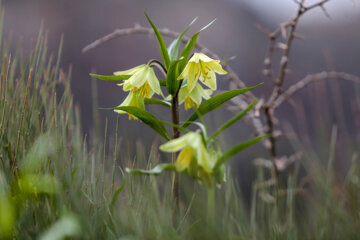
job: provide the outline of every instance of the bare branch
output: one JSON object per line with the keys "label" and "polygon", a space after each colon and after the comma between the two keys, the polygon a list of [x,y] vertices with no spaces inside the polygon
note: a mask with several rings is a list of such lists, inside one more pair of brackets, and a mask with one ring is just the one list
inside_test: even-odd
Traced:
{"label": "bare branch", "polygon": [[[324,4],[330,0],[322,0],[315,4],[308,6],[309,7],[304,6],[305,0],[294,0],[298,5],[298,9],[297,14],[293,18],[286,22],[280,24],[278,28],[274,31],[267,35],[269,39],[269,46],[266,55],[264,63],[265,67],[264,72],[275,84],[272,93],[267,102],[263,105],[263,109],[265,117],[267,129],[266,132],[270,135],[269,139],[270,145],[269,151],[272,158],[273,165],[276,179],[279,180],[279,170],[276,164],[277,157],[278,155],[276,145],[276,139],[274,135],[276,120],[274,113],[274,103],[279,97],[282,93],[282,89],[284,82],[285,77],[288,72],[288,65],[290,52],[293,41],[295,38],[299,38],[299,35],[295,32],[299,21],[303,14],[312,9],[319,7],[323,8]],[[280,65],[277,78],[275,82],[272,75],[272,63],[271,61],[273,52],[275,47],[279,47],[284,51],[280,60]],[[276,39],[280,36],[286,39],[286,43],[281,43],[276,45]]]}
{"label": "bare branch", "polygon": [[276,101],[274,102],[273,107],[274,109],[280,106],[281,104],[292,96],[300,90],[304,88],[311,83],[322,80],[331,79],[335,79],[351,81],[357,84],[360,84],[360,77],[350,74],[342,72],[320,72],[320,73],[308,75],[306,77],[290,87],[278,97]]}

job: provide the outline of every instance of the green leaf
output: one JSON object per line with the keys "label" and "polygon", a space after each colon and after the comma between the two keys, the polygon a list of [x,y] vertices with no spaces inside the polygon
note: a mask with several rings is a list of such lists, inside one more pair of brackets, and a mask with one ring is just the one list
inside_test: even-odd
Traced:
{"label": "green leaf", "polygon": [[129,79],[132,76],[130,75],[111,75],[109,76],[101,75],[90,73],[89,75],[95,78],[97,78],[101,80],[110,81],[121,81]]}
{"label": "green leaf", "polygon": [[179,87],[180,80],[177,80],[179,74],[178,69],[178,65],[181,60],[171,61],[169,68],[168,69],[166,81],[166,86],[169,93],[170,94],[173,96],[175,95]]}
{"label": "green leaf", "polygon": [[160,33],[156,27],[153,23],[148,16],[146,12],[144,12],[145,15],[148,21],[152,27],[157,38],[161,54],[162,58],[166,68],[168,68],[170,63],[170,60],[165,43],[163,38]]}
{"label": "green leaf", "polygon": [[171,103],[168,102],[164,100],[160,100],[155,98],[147,98],[145,99],[144,100],[144,101],[146,105],[153,104],[161,105],[163,106],[171,108],[169,107],[171,107]]}
{"label": "green leaf", "polygon": [[101,108],[104,110],[120,110],[124,111],[133,115],[139,119],[167,140],[170,140],[165,128],[160,120],[150,113],[144,110],[135,107],[127,106],[119,106],[121,107],[109,108]]}
{"label": "green leaf", "polygon": [[180,58],[183,57],[183,59],[179,65],[179,72],[181,73],[185,67],[186,64],[188,60],[188,58],[191,52],[195,46],[199,35],[202,31],[209,27],[216,19],[215,19],[212,21],[204,27],[198,32],[191,37],[183,49],[180,55]]}
{"label": "green leaf", "polygon": [[56,194],[60,188],[60,184],[58,180],[53,176],[49,174],[45,175],[33,174],[27,174],[25,175],[20,177],[17,182],[19,187],[22,192],[30,194]]}
{"label": "green leaf", "polygon": [[248,141],[241,143],[235,146],[230,149],[219,158],[214,167],[214,171],[215,171],[221,166],[231,157],[242,151],[251,146],[266,138],[270,136],[271,135],[265,135],[263,136],[257,137]]}
{"label": "green leaf", "polygon": [[158,79],[160,84],[160,86],[166,86],[166,80],[164,80]]}
{"label": "green leaf", "polygon": [[16,220],[15,209],[14,204],[11,200],[11,199],[7,194],[3,193],[0,192],[0,237],[2,237],[5,239],[12,239],[11,235],[12,235],[13,230]]}
{"label": "green leaf", "polygon": [[174,164],[170,164],[164,163],[165,164],[160,164],[156,166],[152,169],[151,170],[137,169],[133,169],[125,168],[126,172],[134,174],[154,175],[158,175],[162,173],[164,171],[176,171],[176,168]]}
{"label": "green leaf", "polygon": [[120,187],[117,189],[113,195],[110,206],[114,206],[115,203],[117,199],[119,194],[121,193],[125,186],[126,181],[124,179]]}
{"label": "green leaf", "polygon": [[55,153],[57,148],[56,143],[56,139],[49,134],[50,133],[46,133],[44,134],[39,136],[29,150],[23,159],[20,166],[20,171],[23,173],[34,173],[38,171],[44,164],[47,161],[48,157]]}
{"label": "green leaf", "polygon": [[171,123],[172,122],[160,121],[164,124],[170,126],[170,127],[179,129],[180,132],[184,131],[186,132],[190,131],[187,129],[182,127],[182,126]]}
{"label": "green leaf", "polygon": [[46,232],[41,235],[39,239],[42,240],[58,240],[72,238],[79,235],[81,231],[81,227],[79,222],[75,215],[71,214],[67,214],[63,216],[49,228]]}
{"label": "green leaf", "polygon": [[228,91],[217,95],[205,101],[201,104],[197,110],[197,112],[193,113],[183,126],[184,128],[190,125],[191,123],[199,118],[199,116],[202,116],[209,112],[214,110],[218,108],[231,99],[239,95],[257,88],[263,84],[264,83],[262,83],[253,87]]}
{"label": "green leaf", "polygon": [[189,29],[197,19],[199,17],[197,17],[192,20],[192,21],[188,26],[178,37],[178,38],[173,41],[168,48],[168,51],[170,58],[171,61],[176,60],[178,57],[178,52],[181,41],[183,37]]}
{"label": "green leaf", "polygon": [[244,116],[255,106],[258,101],[256,98],[249,106],[233,118],[231,119],[220,127],[209,139],[209,141],[217,136],[223,131],[228,128]]}

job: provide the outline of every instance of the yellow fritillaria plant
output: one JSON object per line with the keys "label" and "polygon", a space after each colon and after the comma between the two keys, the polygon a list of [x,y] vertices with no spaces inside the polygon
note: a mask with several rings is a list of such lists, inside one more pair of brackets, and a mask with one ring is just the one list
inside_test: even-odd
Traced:
{"label": "yellow fritillaria plant", "polygon": [[[208,113],[220,107],[225,103],[235,97],[256,88],[260,85],[249,88],[229,90],[211,97],[212,92],[217,89],[216,74],[224,75],[228,73],[222,68],[220,60],[213,59],[202,53],[192,53],[200,32],[206,29],[212,22],[192,36],[181,51],[178,51],[184,36],[192,23],[167,47],[159,31],[146,14],[148,20],[154,31],[159,45],[162,61],[152,58],[147,64],[143,64],[125,71],[117,71],[111,76],[91,74],[91,76],[108,81],[123,81],[119,84],[128,95],[125,100],[116,108],[107,108],[120,114],[127,113],[130,119],[139,119],[168,141],[160,146],[160,150],[172,153],[173,162],[159,164],[150,170],[138,169],[125,169],[129,172],[136,174],[158,175],[165,171],[178,172],[173,175],[173,194],[177,204],[179,205],[180,195],[180,183],[178,173],[183,173],[207,186],[209,193],[213,192],[214,183],[220,184],[225,181],[224,174],[225,170],[224,163],[230,158],[239,152],[261,140],[267,136],[260,136],[251,140],[234,146],[222,155],[220,142],[216,140],[216,136],[236,122],[255,106],[256,100],[243,111],[223,125],[208,138],[205,125],[195,121]],[[145,110],[145,104],[158,104],[171,109],[171,123],[162,120]],[[183,102],[186,110],[194,107],[194,112],[185,122],[181,123],[179,107]],[[160,80],[155,74],[153,67],[158,67],[165,80]],[[201,131],[190,131],[187,127],[192,124],[200,126]],[[166,87],[169,96],[165,99],[160,86]],[[172,140],[170,137],[165,125],[170,125],[172,129]],[[152,98],[154,94],[160,95],[163,99]],[[209,197],[211,204],[213,197]],[[182,132],[188,132],[182,136]]]}
{"label": "yellow fritillaria plant", "polygon": [[219,60],[215,60],[209,57],[202,53],[194,53],[190,59],[182,72],[178,78],[178,80],[187,79],[187,88],[190,93],[196,85],[198,78],[205,85],[209,87],[210,89],[215,90],[217,89],[216,78],[215,72],[222,75],[227,73],[222,67]]}

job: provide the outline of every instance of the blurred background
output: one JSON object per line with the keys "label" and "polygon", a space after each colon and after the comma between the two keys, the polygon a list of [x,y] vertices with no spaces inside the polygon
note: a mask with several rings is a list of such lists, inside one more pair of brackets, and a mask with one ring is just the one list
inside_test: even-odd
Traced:
{"label": "blurred background", "polygon": [[[256,28],[256,23],[272,30],[280,23],[295,15],[297,7],[293,0],[187,0],[180,1],[170,0],[57,0],[2,0],[5,11],[5,38],[12,37],[13,47],[20,39],[26,46],[34,43],[42,23],[49,36],[50,52],[56,54],[62,33],[64,36],[64,43],[61,66],[65,71],[72,64],[72,87],[76,104],[80,107],[85,133],[90,132],[94,124],[93,119],[92,82],[88,72],[110,75],[117,70],[124,70],[146,62],[152,58],[160,58],[155,36],[139,35],[126,36],[109,42],[83,54],[80,50],[86,45],[118,28],[132,27],[136,23],[147,26],[144,9],[159,28],[165,27],[180,32],[198,15],[198,20],[189,31],[191,35],[216,17],[216,22],[201,35],[199,41],[224,59],[236,56],[229,64],[249,87],[265,81],[264,86],[254,92],[258,97],[267,97],[271,93],[272,85],[262,73],[263,62],[268,41],[264,34]],[[293,98],[293,104],[285,103],[277,112],[277,117],[282,123],[279,128],[289,125],[294,129],[302,143],[314,148],[318,155],[326,157],[328,142],[319,141],[319,138],[328,140],[333,126],[338,125],[338,136],[336,160],[339,169],[346,168],[347,149],[356,147],[356,140],[360,140],[359,88],[352,83],[329,80],[330,82],[319,82],[308,87]],[[309,74],[329,70],[343,71],[360,76],[360,0],[333,0],[325,5],[332,19],[327,18],[320,9],[310,11],[301,19],[298,31],[306,40],[295,40],[290,57],[291,74],[287,76],[285,86],[289,86]],[[130,142],[141,139],[150,146],[156,135],[137,121],[128,121],[127,116],[122,115],[119,128],[121,136]],[[121,103],[126,95],[112,82],[95,81],[98,91],[98,106],[103,107],[114,107]],[[239,123],[223,137],[225,149],[235,143],[249,138],[251,133],[244,123]],[[253,148],[246,151],[247,155],[240,156],[233,169],[243,169],[244,182],[253,173],[248,161],[267,153]],[[233,114],[223,110],[219,110],[205,119],[212,126],[218,126]],[[109,122],[109,130],[113,131],[117,116],[115,113],[98,110],[95,114],[99,116],[103,124],[106,117]],[[170,119],[170,114],[161,111],[161,107],[150,106],[150,111],[154,112],[163,119]],[[287,142],[281,142],[280,155],[295,152]],[[227,90],[230,83],[219,76],[220,89]],[[306,1],[310,4],[318,1]],[[172,39],[165,39],[169,44]]]}

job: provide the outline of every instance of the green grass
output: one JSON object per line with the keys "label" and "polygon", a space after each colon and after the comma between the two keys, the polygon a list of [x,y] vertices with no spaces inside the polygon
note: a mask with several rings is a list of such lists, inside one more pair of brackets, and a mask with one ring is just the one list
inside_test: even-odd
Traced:
{"label": "green grass", "polygon": [[159,162],[158,145],[154,144],[151,149],[145,149],[141,143],[136,143],[136,153],[131,155],[126,143],[120,141],[116,129],[107,129],[107,123],[90,138],[82,134],[79,111],[73,104],[70,82],[71,68],[66,72],[60,68],[61,42],[57,56],[48,55],[47,40],[41,32],[31,51],[17,47],[15,52],[10,52],[10,41],[2,40],[0,52],[1,59],[0,94],[0,239],[61,239],[66,236],[75,239],[360,239],[360,169],[358,156],[354,153],[346,178],[338,179],[332,167],[334,144],[330,144],[329,159],[319,159],[299,143],[294,141],[295,149],[302,150],[303,173],[299,174],[295,167],[283,175],[281,188],[275,188],[269,179],[269,170],[263,166],[256,166],[257,176],[254,181],[250,205],[243,203],[248,196],[242,196],[236,180],[228,173],[227,182],[215,191],[215,219],[208,219],[206,188],[182,176],[182,202],[178,210],[171,194],[171,174],[165,174],[159,177],[135,176],[124,173],[123,168],[128,167],[149,168]]}

